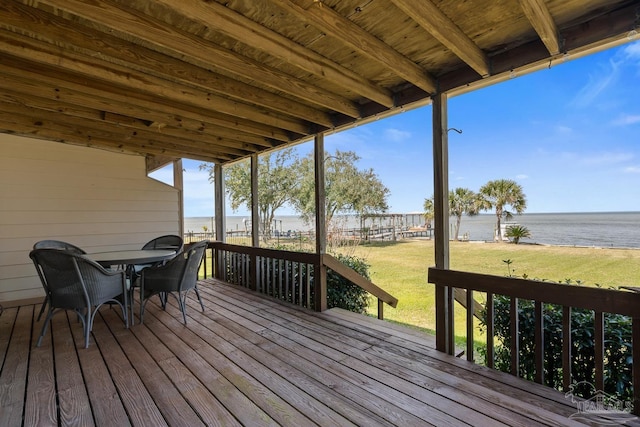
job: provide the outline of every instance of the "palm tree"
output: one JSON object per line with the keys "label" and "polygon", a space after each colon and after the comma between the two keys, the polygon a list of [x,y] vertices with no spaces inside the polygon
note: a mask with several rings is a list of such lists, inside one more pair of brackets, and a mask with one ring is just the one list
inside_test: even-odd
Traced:
{"label": "palm tree", "polygon": [[434,216],[434,203],[433,196],[431,196],[431,197],[424,200],[424,213],[423,215],[427,224],[430,224]]}
{"label": "palm tree", "polygon": [[466,188],[461,188],[459,187],[454,190],[449,190],[449,214],[456,217],[456,222],[454,234],[454,240],[458,240],[459,231],[462,217],[465,214],[472,216],[478,214],[478,202],[477,204],[478,197],[476,193]]}
{"label": "palm tree", "polygon": [[513,244],[519,244],[521,238],[531,238],[531,232],[527,227],[519,225],[515,225],[506,228],[506,234],[505,232],[506,237],[513,239]]}
{"label": "palm tree", "polygon": [[480,188],[480,197],[478,207],[482,210],[488,210],[494,208],[497,217],[496,230],[497,230],[496,239],[502,242],[501,221],[503,214],[507,220],[511,219],[513,215],[510,211],[505,210],[505,206],[509,206],[518,214],[522,214],[526,208],[526,197],[521,186],[512,180],[504,179],[490,181]]}

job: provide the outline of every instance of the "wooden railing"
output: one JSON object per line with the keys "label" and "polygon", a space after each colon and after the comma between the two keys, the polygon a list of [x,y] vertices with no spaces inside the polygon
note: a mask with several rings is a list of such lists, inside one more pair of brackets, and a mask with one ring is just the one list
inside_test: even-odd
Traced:
{"label": "wooden railing", "polygon": [[[494,309],[494,297],[500,295],[509,297],[511,373],[518,377],[520,364],[519,358],[520,352],[518,347],[520,332],[518,321],[519,299],[534,301],[535,331],[535,382],[544,383],[544,304],[554,304],[562,307],[562,380],[565,391],[569,390],[572,380],[571,367],[573,357],[580,356],[572,353],[571,309],[591,310],[594,314],[593,336],[595,353],[594,387],[600,391],[604,390],[604,369],[607,359],[605,354],[604,327],[604,314],[619,314],[632,318],[632,356],[634,361],[640,360],[640,293],[529,280],[516,278],[486,275],[450,270],[430,268],[428,274],[428,281],[436,285],[444,299],[436,301],[436,323],[445,326],[436,330],[437,342],[448,344],[440,350],[453,354],[454,308],[454,289],[466,289],[466,299],[468,308],[474,306],[474,292],[484,292],[486,303],[485,311],[487,366],[494,368],[494,320],[496,316]],[[466,321],[467,338],[466,355],[468,360],[474,361],[474,310],[467,310]],[[640,412],[640,369],[633,366],[632,377],[634,413]]]}
{"label": "wooden railing", "polygon": [[394,297],[386,292],[370,281],[359,274],[354,270],[348,267],[332,256],[325,253],[322,257],[324,265],[346,279],[357,285],[371,294],[377,297],[378,301],[378,318],[383,319],[383,312],[384,302],[395,308],[397,306],[398,300]]}
{"label": "wooden railing", "polygon": [[[211,258],[211,263],[205,261],[205,266],[210,264],[213,270],[210,274],[214,277],[302,307],[320,311],[326,306],[326,288],[321,290],[321,286],[326,286],[326,278],[320,278],[329,268],[376,297],[378,301],[378,318],[382,319],[384,302],[396,308],[398,300],[330,255],[298,252],[235,245],[219,242],[210,242],[209,247],[212,252],[205,255]],[[320,300],[323,296],[325,301]]]}

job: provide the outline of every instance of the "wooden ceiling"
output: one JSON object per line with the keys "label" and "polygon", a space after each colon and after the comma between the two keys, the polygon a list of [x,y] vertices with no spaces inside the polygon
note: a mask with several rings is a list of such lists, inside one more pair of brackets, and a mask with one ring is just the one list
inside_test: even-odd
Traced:
{"label": "wooden ceiling", "polygon": [[142,155],[150,159],[188,158],[222,164],[305,139],[314,134],[393,113],[416,104],[426,104],[434,93],[465,90],[503,78],[513,69],[524,70],[561,60],[564,54],[578,54],[624,40],[632,29],[639,26],[640,0],[205,0],[6,0],[0,3],[0,131],[9,133]]}

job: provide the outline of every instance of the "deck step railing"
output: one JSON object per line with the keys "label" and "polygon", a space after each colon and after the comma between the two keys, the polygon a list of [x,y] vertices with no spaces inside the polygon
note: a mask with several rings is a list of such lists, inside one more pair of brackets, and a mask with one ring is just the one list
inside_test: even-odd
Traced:
{"label": "deck step railing", "polygon": [[[519,345],[522,330],[519,324],[521,304],[526,300],[533,302],[534,348],[534,373],[529,373],[538,383],[544,383],[545,361],[544,349],[545,329],[545,308],[549,303],[562,308],[562,346],[556,350],[561,352],[562,383],[565,392],[569,392],[574,380],[572,374],[572,365],[575,358],[585,357],[573,344],[576,331],[572,331],[572,311],[591,311],[593,318],[593,385],[597,391],[604,391],[605,367],[609,359],[605,349],[605,317],[611,314],[626,316],[633,320],[629,355],[635,362],[640,359],[640,293],[616,290],[488,275],[433,268],[429,268],[428,281],[436,285],[436,306],[436,323],[441,326],[436,331],[439,350],[454,354],[454,301],[455,289],[466,290],[467,306],[473,307],[474,296],[483,296],[485,301],[486,353],[486,365],[494,368],[495,348],[495,320],[499,314],[508,316],[509,324],[510,368],[513,375],[522,376]],[[474,310],[466,310],[466,358],[474,362],[474,331],[477,327],[474,318]],[[634,413],[640,412],[640,368],[633,365],[630,381],[632,386]],[[508,313],[497,313],[493,303],[500,296],[509,297]]]}

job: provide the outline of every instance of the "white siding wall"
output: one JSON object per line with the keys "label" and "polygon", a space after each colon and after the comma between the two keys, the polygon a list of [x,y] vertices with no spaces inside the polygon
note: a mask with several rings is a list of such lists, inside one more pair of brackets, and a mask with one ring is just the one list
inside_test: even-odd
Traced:
{"label": "white siding wall", "polygon": [[179,234],[179,197],[176,189],[146,176],[144,158],[71,145],[0,134],[0,303],[43,296],[42,288],[28,254],[36,241],[46,239],[63,240],[74,244],[89,252],[108,250],[140,248],[145,242],[162,234]]}

